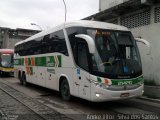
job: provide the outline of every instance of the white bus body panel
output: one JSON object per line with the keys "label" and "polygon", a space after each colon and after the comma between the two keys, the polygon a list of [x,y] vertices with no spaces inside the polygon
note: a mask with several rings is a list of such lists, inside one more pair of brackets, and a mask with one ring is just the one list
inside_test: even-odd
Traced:
{"label": "white bus body panel", "polygon": [[90,78],[90,74],[84,70],[80,68],[76,67],[78,68],[73,69],[73,82],[74,80],[73,85],[73,89],[75,90],[75,94],[79,95],[77,96],[84,99],[90,100],[91,93],[91,89],[89,80],[86,80]]}

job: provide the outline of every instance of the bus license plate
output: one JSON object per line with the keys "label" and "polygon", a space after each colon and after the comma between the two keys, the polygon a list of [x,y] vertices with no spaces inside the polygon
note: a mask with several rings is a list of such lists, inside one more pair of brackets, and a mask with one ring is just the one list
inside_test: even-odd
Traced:
{"label": "bus license plate", "polygon": [[129,95],[129,93],[121,93],[120,97],[128,97]]}

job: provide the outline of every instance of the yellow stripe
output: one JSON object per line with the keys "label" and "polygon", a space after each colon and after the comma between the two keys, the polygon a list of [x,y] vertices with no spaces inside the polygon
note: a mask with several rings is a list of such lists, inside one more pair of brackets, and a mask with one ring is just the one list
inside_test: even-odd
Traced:
{"label": "yellow stripe", "polygon": [[0,67],[0,71],[1,70],[4,68]]}
{"label": "yellow stripe", "polygon": [[12,68],[6,68],[0,67],[0,70],[3,71],[9,72],[15,70]]}

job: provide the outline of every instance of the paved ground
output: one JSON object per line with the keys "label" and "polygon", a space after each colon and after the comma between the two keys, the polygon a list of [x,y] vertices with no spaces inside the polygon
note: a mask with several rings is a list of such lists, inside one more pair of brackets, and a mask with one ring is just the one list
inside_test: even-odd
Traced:
{"label": "paved ground", "polygon": [[36,99],[29,97],[21,92],[20,92],[4,83],[0,82],[0,103],[1,115],[1,119],[21,120],[23,119],[24,120],[72,120],[70,119],[64,115],[47,106],[42,103],[38,102]]}
{"label": "paved ground", "polygon": [[[155,102],[148,101],[141,99],[134,99],[119,101],[108,102],[100,103],[96,103],[88,102],[88,101],[73,97],[72,101],[68,102],[63,101],[60,96],[59,93],[52,90],[49,90],[38,86],[32,85],[30,85],[26,87],[20,85],[18,80],[14,78],[0,78],[0,82],[4,83],[18,91],[19,91],[28,97],[33,99],[46,106],[54,111],[63,115],[68,116],[65,118],[69,118],[77,120],[82,119],[82,120],[89,119],[93,119],[94,120],[99,118],[95,118],[99,115],[101,119],[124,119],[128,119],[124,117],[128,117],[130,119],[146,119],[151,120],[149,119],[159,120],[160,116],[160,104]],[[4,96],[0,96],[0,98],[2,97]],[[7,112],[2,112],[5,113]],[[131,116],[126,116],[129,115]]]}

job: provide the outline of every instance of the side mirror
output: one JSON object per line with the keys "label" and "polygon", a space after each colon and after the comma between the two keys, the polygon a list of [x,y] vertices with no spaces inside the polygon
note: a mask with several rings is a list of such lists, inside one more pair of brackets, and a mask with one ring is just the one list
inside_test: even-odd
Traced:
{"label": "side mirror", "polygon": [[139,42],[143,43],[144,44],[148,47],[150,48],[150,44],[147,40],[139,38],[135,38],[136,41]]}
{"label": "side mirror", "polygon": [[147,55],[150,55],[151,53],[151,48],[150,44],[147,40],[140,38],[136,38],[134,39],[138,42],[140,42],[146,45],[149,49],[147,53]]}
{"label": "side mirror", "polygon": [[93,38],[88,35],[82,34],[78,34],[76,35],[75,36],[75,37],[84,39],[87,43],[89,48],[89,52],[92,54],[96,53],[95,52],[95,43],[93,39],[91,39]]}

